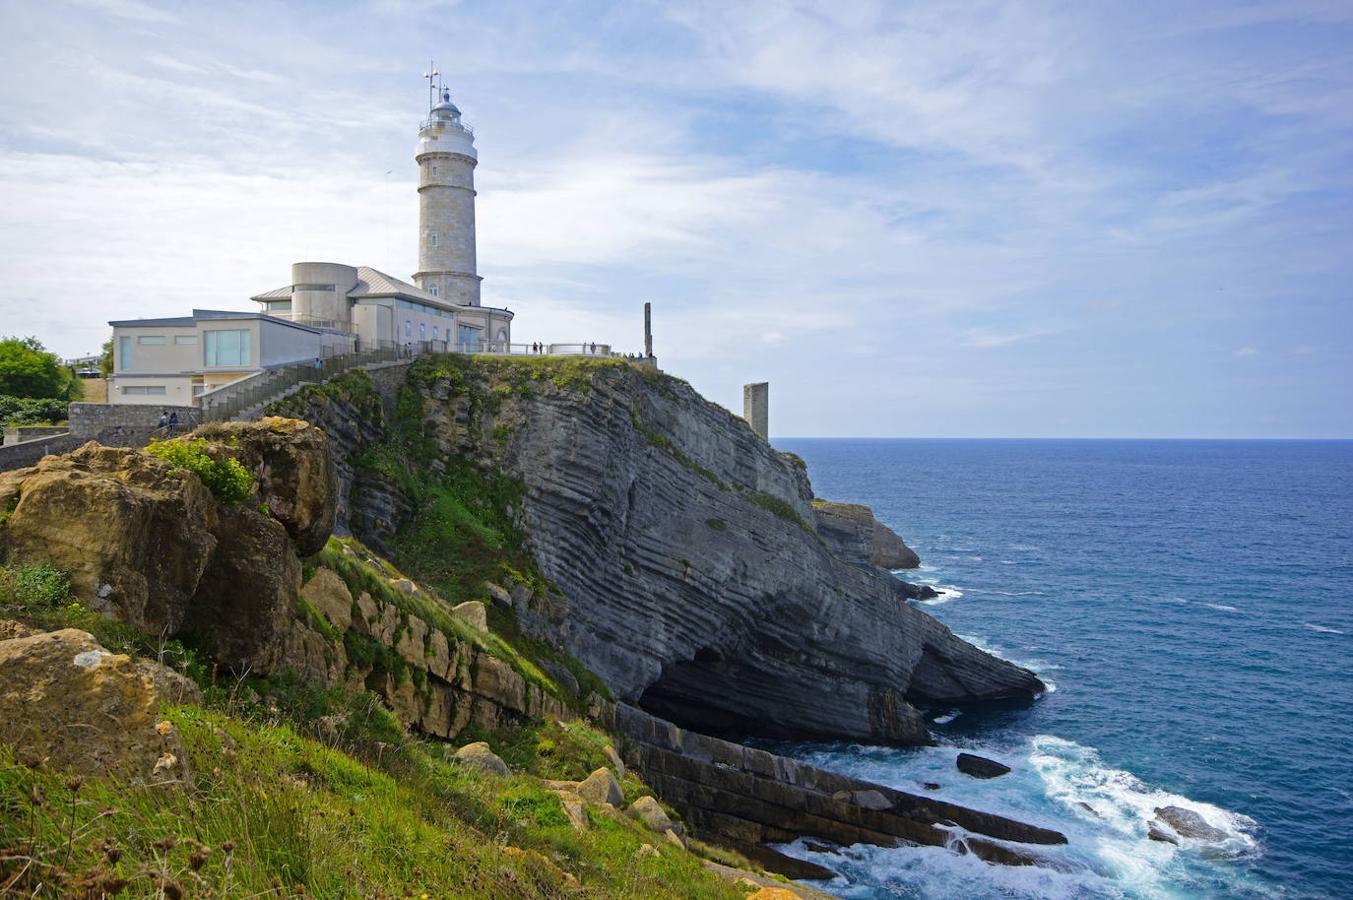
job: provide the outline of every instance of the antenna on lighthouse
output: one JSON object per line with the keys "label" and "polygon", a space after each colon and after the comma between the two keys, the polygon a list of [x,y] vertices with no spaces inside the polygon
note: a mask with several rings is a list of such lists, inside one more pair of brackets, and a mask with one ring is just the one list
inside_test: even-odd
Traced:
{"label": "antenna on lighthouse", "polygon": [[429,81],[429,111],[436,104],[437,98],[440,94],[441,90],[440,72],[435,68],[435,62],[430,60],[428,71],[423,74],[423,77]]}

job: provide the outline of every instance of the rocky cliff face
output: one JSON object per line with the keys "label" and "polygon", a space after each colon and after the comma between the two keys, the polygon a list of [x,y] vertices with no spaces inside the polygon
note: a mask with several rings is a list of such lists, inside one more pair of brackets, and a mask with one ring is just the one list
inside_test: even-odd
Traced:
{"label": "rocky cliff face", "polygon": [[[396,432],[423,454],[433,478],[445,459],[459,458],[500,469],[525,485],[520,514],[539,568],[560,594],[518,603],[519,617],[541,637],[559,643],[605,680],[617,696],[693,729],[714,733],[818,737],[908,743],[930,739],[917,706],[1030,698],[1043,687],[1031,673],[981,652],[905,602],[906,586],[877,569],[878,553],[900,553],[896,546],[880,547],[878,526],[822,524],[804,467],[759,439],[745,423],[675,379],[625,364],[439,358],[414,362],[397,404]],[[374,516],[355,493],[350,500],[350,522],[362,539],[379,544],[397,533],[401,519],[386,483]],[[326,404],[313,397],[306,416],[324,427]]]}

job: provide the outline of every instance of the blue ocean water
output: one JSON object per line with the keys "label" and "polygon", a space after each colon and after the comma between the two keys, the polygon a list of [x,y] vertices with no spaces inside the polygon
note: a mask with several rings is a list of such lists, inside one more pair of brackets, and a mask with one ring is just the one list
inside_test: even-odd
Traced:
{"label": "blue ocean water", "polygon": [[[1072,843],[1056,856],[1061,870],[990,866],[940,849],[850,847],[841,857],[788,848],[843,873],[828,889],[847,897],[1040,897],[1353,896],[1353,442],[782,439],[775,445],[804,457],[819,496],[868,504],[921,554],[923,569],[900,575],[944,589],[940,600],[917,604],[961,635],[1038,672],[1052,690],[1026,709],[979,713],[933,710],[940,747],[914,750],[838,745],[792,745],[786,750],[823,766],[918,792],[918,782],[940,782],[946,798],[1063,830]],[[1162,805],[1185,805],[1230,835],[1221,845],[1187,841],[1178,847],[1146,839],[1148,822]],[[958,748],[970,748],[1013,765],[1010,777],[978,782],[953,769]]]}

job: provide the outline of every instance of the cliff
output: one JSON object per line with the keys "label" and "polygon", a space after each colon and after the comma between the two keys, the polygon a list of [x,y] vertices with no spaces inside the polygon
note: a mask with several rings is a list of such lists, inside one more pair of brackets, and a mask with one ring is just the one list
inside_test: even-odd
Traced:
{"label": "cliff", "polygon": [[[463,465],[500,475],[512,489],[500,493],[526,540],[530,560],[546,582],[513,593],[515,617],[530,633],[569,652],[604,680],[616,697],[704,733],[916,743],[930,740],[919,707],[1030,699],[1043,688],[1035,676],[957,639],[945,626],[903,602],[915,590],[878,567],[907,563],[902,542],[855,506],[845,513],[817,505],[802,462],[767,445],[740,420],[675,378],[620,362],[436,357],[414,361],[403,383],[385,385],[384,422],[336,448],[340,468],[351,469],[344,525],[417,577],[437,578],[436,552],[428,553],[429,480],[456,479]],[[353,408],[375,412],[371,384],[358,378],[346,393],[339,385],[293,397],[284,408],[334,434],[348,432]]]}

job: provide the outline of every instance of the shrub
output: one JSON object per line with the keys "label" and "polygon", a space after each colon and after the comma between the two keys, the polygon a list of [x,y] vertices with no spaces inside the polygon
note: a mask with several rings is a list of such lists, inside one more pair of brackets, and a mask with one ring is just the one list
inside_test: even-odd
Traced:
{"label": "shrub", "polygon": [[34,425],[51,424],[66,420],[67,416],[67,401],[58,399],[18,397],[0,394],[0,422],[11,425]]}
{"label": "shrub", "polygon": [[63,603],[70,594],[70,581],[68,573],[52,564],[45,562],[0,568],[0,592],[11,594],[20,607],[32,609],[52,609]]}
{"label": "shrub", "polygon": [[216,459],[209,454],[207,441],[200,438],[185,438],[166,441],[153,441],[146,452],[175,466],[195,473],[218,500],[228,503],[235,503],[247,498],[252,490],[253,477],[238,460],[228,457]]}

